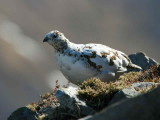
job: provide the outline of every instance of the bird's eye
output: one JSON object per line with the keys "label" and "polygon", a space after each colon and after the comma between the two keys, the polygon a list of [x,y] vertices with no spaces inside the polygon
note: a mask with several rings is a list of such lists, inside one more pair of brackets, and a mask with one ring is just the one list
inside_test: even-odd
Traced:
{"label": "bird's eye", "polygon": [[52,36],[55,38],[58,36],[54,35]]}

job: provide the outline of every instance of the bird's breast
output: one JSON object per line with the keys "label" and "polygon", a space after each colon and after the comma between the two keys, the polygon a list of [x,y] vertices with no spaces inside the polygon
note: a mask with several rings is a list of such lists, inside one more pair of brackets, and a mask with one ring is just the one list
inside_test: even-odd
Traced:
{"label": "bird's breast", "polygon": [[90,67],[88,63],[87,65],[87,59],[83,58],[80,57],[82,56],[77,56],[66,54],[68,55],[60,54],[57,53],[56,56],[57,61],[60,69],[61,71],[67,79],[74,83],[75,81],[79,83],[82,82],[87,79],[91,77],[96,76],[97,72],[98,71],[91,67]]}

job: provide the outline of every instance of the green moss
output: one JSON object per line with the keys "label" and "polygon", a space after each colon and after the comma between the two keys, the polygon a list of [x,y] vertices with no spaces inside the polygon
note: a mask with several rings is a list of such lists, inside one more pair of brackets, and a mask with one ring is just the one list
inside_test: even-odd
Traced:
{"label": "green moss", "polygon": [[[119,78],[119,79],[114,82],[111,82],[107,83],[103,82],[99,79],[98,78],[94,78],[84,81],[80,86],[81,90],[79,90],[79,95],[87,101],[87,104],[96,110],[100,110],[107,106],[108,103],[117,91],[122,90],[122,89],[130,87],[133,83],[140,82],[155,82],[159,83],[160,81],[160,66],[154,66],[149,69],[149,70],[142,72],[132,72],[126,73]],[[151,89],[146,90],[148,89],[144,90],[146,91],[142,91],[142,92],[146,92]],[[154,88],[157,86],[153,87]]]}
{"label": "green moss", "polygon": [[112,98],[117,91],[118,93],[118,91],[128,87],[137,80],[137,77],[142,73],[138,72],[129,72],[131,73],[127,73],[120,77],[117,81],[108,83],[104,82],[97,78],[93,78],[85,81],[80,85],[81,90],[79,90],[79,95],[84,98],[87,102],[87,104],[96,110],[100,110],[105,107]]}
{"label": "green moss", "polygon": [[85,98],[85,101],[86,99],[88,105],[97,110],[100,110],[106,106],[109,101],[110,101],[114,94],[125,87],[125,85],[123,83],[119,82],[112,82],[108,83],[102,82],[100,79],[94,78],[88,80],[83,82],[80,86],[81,90],[79,90],[79,95],[84,98]]}

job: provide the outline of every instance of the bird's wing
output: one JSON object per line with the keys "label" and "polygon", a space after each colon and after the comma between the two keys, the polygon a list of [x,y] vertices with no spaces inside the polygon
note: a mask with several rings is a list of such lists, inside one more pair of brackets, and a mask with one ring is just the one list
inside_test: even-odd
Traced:
{"label": "bird's wing", "polygon": [[127,70],[126,65],[127,67],[130,62],[130,59],[125,54],[121,52],[111,48],[104,45],[98,44],[86,44],[83,48],[83,53],[88,60],[89,64],[93,67],[97,68],[99,70],[103,70],[101,71],[105,70],[117,72],[123,72]]}

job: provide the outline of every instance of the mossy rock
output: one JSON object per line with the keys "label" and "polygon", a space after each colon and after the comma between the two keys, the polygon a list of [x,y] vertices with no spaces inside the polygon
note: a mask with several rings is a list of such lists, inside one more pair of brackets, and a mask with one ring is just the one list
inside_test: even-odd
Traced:
{"label": "mossy rock", "polygon": [[[149,69],[143,72],[133,72],[125,73],[124,75],[120,76],[120,78],[114,82],[108,82],[110,83],[103,82],[99,79],[98,78],[94,78],[84,81],[80,86],[81,90],[79,90],[79,95],[86,100],[86,101],[88,105],[89,106],[93,108],[97,111],[101,110],[102,109],[107,106],[110,100],[111,100],[115,93],[116,93],[121,90],[125,88],[129,88],[132,84],[140,82],[149,82],[160,83],[160,66],[154,66]],[[144,91],[146,92],[150,90],[148,89]]]}

